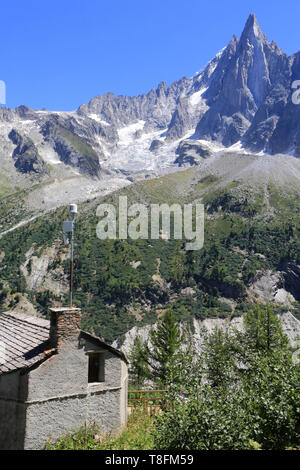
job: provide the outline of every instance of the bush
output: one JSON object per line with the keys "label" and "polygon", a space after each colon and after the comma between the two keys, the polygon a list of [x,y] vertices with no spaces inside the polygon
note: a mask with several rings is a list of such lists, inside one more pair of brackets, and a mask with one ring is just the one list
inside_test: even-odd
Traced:
{"label": "bush", "polygon": [[252,448],[250,443],[251,433],[251,424],[247,412],[243,406],[243,401],[245,397],[240,395],[240,391],[236,390],[229,394],[221,394],[209,385],[205,385],[200,391],[198,390],[199,395],[192,396],[186,401],[177,400],[171,410],[158,417],[155,423],[154,442],[156,449],[186,450],[233,450],[248,449]]}

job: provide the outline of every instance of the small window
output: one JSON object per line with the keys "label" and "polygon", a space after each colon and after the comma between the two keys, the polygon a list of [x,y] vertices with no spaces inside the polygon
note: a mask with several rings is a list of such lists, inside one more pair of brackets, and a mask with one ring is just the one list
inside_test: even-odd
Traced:
{"label": "small window", "polygon": [[88,383],[103,382],[104,382],[105,378],[104,370],[104,354],[102,353],[90,353],[89,355],[88,372]]}

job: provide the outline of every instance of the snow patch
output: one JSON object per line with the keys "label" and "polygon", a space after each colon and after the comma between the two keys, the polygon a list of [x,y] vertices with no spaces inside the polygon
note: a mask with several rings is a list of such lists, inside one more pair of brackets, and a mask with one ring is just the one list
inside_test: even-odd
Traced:
{"label": "snow patch", "polygon": [[[189,140],[198,142],[209,149],[210,150],[214,153],[215,153],[226,150],[224,146],[221,144],[215,141],[214,142],[206,140],[200,139],[196,139],[190,138],[193,136],[189,134],[187,137],[183,137],[186,139],[190,139]],[[191,133],[194,134],[194,131]]]}
{"label": "snow patch", "polygon": [[232,151],[240,153],[247,153],[243,147],[241,141],[236,142],[236,143],[229,147],[225,148],[225,151],[231,152]]}
{"label": "snow patch", "polygon": [[202,100],[202,96],[205,92],[207,89],[207,87],[205,87],[194,93],[189,97],[189,103],[193,106],[195,106],[199,104]]}
{"label": "snow patch", "polygon": [[93,113],[89,114],[88,113],[88,117],[98,122],[103,125],[108,126],[110,125],[107,121],[103,120],[97,115]]}
{"label": "snow patch", "polygon": [[150,151],[149,149],[153,140],[162,140],[162,135],[168,129],[158,130],[142,134],[140,137],[135,138],[135,132],[141,129],[143,121],[139,121],[139,125],[136,123],[119,130],[119,136],[121,133],[121,142],[116,150],[112,152],[110,158],[102,166],[103,169],[114,170],[122,170],[134,174],[140,174],[153,171],[159,174],[167,169],[170,169],[175,159],[175,151],[180,140],[171,143],[165,144],[155,153]]}
{"label": "snow patch", "polygon": [[67,117],[78,114],[76,110],[66,111],[45,110],[34,110],[35,113],[43,115],[43,114],[48,115],[54,114],[59,115],[66,117]]}
{"label": "snow patch", "polygon": [[50,145],[39,146],[38,150],[42,157],[44,161],[50,164],[55,165],[59,164],[63,164],[64,163],[60,160],[58,155]]}
{"label": "snow patch", "polygon": [[216,68],[218,64],[218,60],[222,55],[227,46],[223,48],[222,48],[211,61],[210,61],[201,69],[194,74],[191,78],[192,78],[196,77],[201,75],[208,66],[208,77],[209,75],[209,78]]}
{"label": "snow patch", "polygon": [[118,130],[119,140],[119,145],[126,146],[124,145],[129,145],[134,140],[134,136],[137,131],[143,129],[145,122],[146,121],[140,120],[135,123],[129,125]]}
{"label": "snow patch", "polygon": [[254,33],[255,36],[258,37],[259,37],[259,32],[258,27],[256,21],[254,21],[253,29]]}

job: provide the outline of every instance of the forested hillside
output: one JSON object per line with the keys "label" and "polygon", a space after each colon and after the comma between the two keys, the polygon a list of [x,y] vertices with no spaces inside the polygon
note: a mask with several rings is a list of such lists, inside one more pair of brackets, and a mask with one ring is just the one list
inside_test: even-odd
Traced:
{"label": "forested hillside", "polygon": [[[300,276],[300,223],[299,219],[300,197],[291,179],[288,184],[278,185],[272,175],[266,179],[262,173],[260,179],[244,171],[261,157],[232,156],[227,157],[228,170],[226,174],[215,171],[213,166],[197,167],[155,179],[137,183],[103,198],[96,198],[80,205],[76,221],[75,240],[74,303],[82,308],[84,315],[82,327],[94,332],[110,343],[134,326],[152,323],[171,305],[177,319],[191,322],[192,318],[240,316],[254,302],[264,302],[264,297],[255,286],[261,277],[275,276],[274,295],[280,290],[286,294],[284,299],[277,303],[279,310],[289,309],[298,317],[300,310],[299,296]],[[31,304],[41,313],[46,314],[49,306],[56,302],[67,302],[68,252],[69,248],[63,245],[62,222],[69,218],[67,208],[59,208],[1,236],[0,242],[0,298],[2,311],[23,308]],[[185,251],[185,240],[108,240],[99,240],[96,235],[97,216],[96,209],[100,202],[114,203],[117,208],[119,195],[127,195],[129,203],[172,203],[203,202],[205,206],[205,241],[202,250]],[[2,212],[8,214],[5,198],[0,206]]]}

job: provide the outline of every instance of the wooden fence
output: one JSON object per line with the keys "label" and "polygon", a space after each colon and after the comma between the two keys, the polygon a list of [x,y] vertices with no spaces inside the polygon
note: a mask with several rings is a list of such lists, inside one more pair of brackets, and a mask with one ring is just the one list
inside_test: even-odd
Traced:
{"label": "wooden fence", "polygon": [[144,409],[150,416],[156,414],[161,414],[161,405],[165,397],[167,390],[128,390],[128,415],[135,409],[140,407]]}

